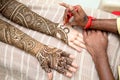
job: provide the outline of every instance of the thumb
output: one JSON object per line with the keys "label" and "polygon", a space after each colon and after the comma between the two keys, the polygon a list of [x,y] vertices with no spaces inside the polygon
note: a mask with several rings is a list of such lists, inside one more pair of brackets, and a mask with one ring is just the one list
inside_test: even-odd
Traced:
{"label": "thumb", "polygon": [[48,75],[48,80],[53,80],[53,73],[51,72],[46,74]]}
{"label": "thumb", "polygon": [[73,26],[77,26],[77,24],[74,20],[73,22],[70,22],[69,25]]}
{"label": "thumb", "polygon": [[60,4],[60,5],[66,8],[69,8],[71,6],[68,4],[63,2],[58,4]]}
{"label": "thumb", "polygon": [[78,17],[79,16],[78,11],[78,9],[72,6],[71,5],[70,10],[74,17]]}

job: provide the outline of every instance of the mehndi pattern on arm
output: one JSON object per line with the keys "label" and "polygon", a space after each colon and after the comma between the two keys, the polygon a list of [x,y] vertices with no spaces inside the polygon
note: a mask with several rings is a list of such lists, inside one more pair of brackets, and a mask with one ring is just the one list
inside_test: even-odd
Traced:
{"label": "mehndi pattern on arm", "polygon": [[34,52],[35,54],[34,50],[35,52],[34,48],[35,49],[37,45],[38,47],[38,41],[37,41],[26,34],[22,32],[22,31],[18,29],[6,22],[2,20],[0,20],[0,37],[1,35],[0,39],[1,41],[11,45],[13,45],[27,52],[29,52],[33,54]]}
{"label": "mehndi pattern on arm", "polygon": [[[9,0],[8,2],[4,3],[0,2],[3,4],[0,10],[2,13],[2,15],[16,23],[25,27],[28,28],[35,30],[39,32],[46,33],[44,34],[50,35],[57,38],[61,39],[63,41],[68,44],[68,38],[67,34],[69,33],[69,29],[64,27],[63,26],[56,23],[54,23],[49,20],[45,18],[44,18],[31,10],[27,7],[21,3],[20,3],[15,0]],[[3,1],[5,0],[0,0]],[[9,5],[8,3],[9,1]]]}
{"label": "mehndi pattern on arm", "polygon": [[50,47],[39,42],[33,38],[23,32],[10,24],[0,19],[0,41],[1,41],[8,44],[12,45],[29,53],[38,59],[39,62],[41,67],[48,73],[52,72],[51,71],[51,69],[53,69],[65,75],[67,74],[67,70],[71,67],[68,65],[71,65],[73,61],[73,59],[69,58],[69,55],[71,55],[61,50],[56,48]]}

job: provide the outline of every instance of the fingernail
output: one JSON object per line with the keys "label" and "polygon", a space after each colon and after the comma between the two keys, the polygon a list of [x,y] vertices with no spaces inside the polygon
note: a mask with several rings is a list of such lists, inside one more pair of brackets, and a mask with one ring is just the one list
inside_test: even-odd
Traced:
{"label": "fingernail", "polygon": [[72,77],[72,74],[68,72],[67,72],[66,76],[71,77]]}
{"label": "fingernail", "polygon": [[81,49],[76,50],[80,53],[81,51]]}
{"label": "fingernail", "polygon": [[74,72],[78,71],[74,68],[70,67],[70,71]]}
{"label": "fingernail", "polygon": [[77,68],[78,68],[78,65],[76,63],[72,63],[73,66]]}
{"label": "fingernail", "polygon": [[73,68],[72,71],[74,72],[78,71],[77,70]]}
{"label": "fingernail", "polygon": [[68,56],[73,59],[76,57],[73,55]]}

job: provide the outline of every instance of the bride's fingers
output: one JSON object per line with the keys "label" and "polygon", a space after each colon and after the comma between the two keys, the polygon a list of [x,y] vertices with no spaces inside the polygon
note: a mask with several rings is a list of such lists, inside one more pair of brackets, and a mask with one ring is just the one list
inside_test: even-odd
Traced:
{"label": "bride's fingers", "polygon": [[74,40],[73,42],[75,45],[80,47],[86,49],[85,43],[84,45],[82,42],[81,42],[77,40]]}
{"label": "bride's fingers", "polygon": [[71,72],[76,72],[78,70],[76,68],[69,65],[67,66],[69,66],[67,70],[69,70]]}
{"label": "bride's fingers", "polygon": [[81,33],[79,33],[78,36],[82,38],[83,38],[83,34]]}
{"label": "bride's fingers", "polygon": [[53,80],[53,73],[51,72],[46,74],[48,75],[48,80]]}
{"label": "bride's fingers", "polygon": [[81,50],[81,47],[77,46],[72,42],[69,42],[69,45],[73,48],[77,50],[79,52],[81,52],[82,48]]}
{"label": "bride's fingers", "polygon": [[82,43],[84,43],[84,42],[83,38],[82,38],[78,36],[77,36],[76,40],[77,40]]}

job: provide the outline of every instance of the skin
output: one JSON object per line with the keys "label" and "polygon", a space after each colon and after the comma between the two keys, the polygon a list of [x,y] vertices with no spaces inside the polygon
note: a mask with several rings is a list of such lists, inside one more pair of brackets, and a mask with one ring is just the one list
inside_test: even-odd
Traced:
{"label": "skin", "polygon": [[[23,26],[24,27],[26,27],[33,30],[37,31],[41,33],[41,32],[48,35],[52,36],[61,40],[67,44],[71,47],[78,51],[79,52],[81,52],[83,47],[84,49],[85,47],[82,34],[80,33],[76,30],[70,27],[72,26],[68,25],[63,26],[62,32],[63,30],[62,34],[66,34],[67,37],[65,37],[61,35],[62,37],[63,38],[65,39],[66,38],[65,42],[63,39],[56,37],[58,36],[55,36],[55,34],[57,30],[56,29],[58,28],[56,28],[59,24],[60,23],[55,23],[37,14],[31,10],[23,4],[22,4],[21,8],[17,8],[17,6],[19,7],[18,3],[19,5],[20,3],[15,0],[12,1],[15,2],[10,4],[10,3],[5,7],[9,7],[4,11],[2,12],[1,13],[1,14],[15,23],[16,23]],[[7,0],[3,0],[3,2],[0,2],[4,5],[9,1]],[[66,28],[69,32],[67,33],[63,33]],[[11,7],[13,8],[9,10],[6,10],[9,9],[10,6]],[[8,13],[14,13],[12,14],[6,14]],[[29,16],[28,18],[27,16],[29,15],[27,14],[31,14]],[[31,20],[29,20],[29,17],[31,18]],[[59,30],[61,31],[60,28]],[[13,4],[15,5],[12,5]],[[23,7],[25,8],[22,8]]]}
{"label": "skin", "polygon": [[91,30],[93,31],[84,31],[83,35],[84,37],[85,44],[87,48],[87,50],[90,54],[91,55],[96,67],[100,80],[115,80],[113,76],[112,71],[109,64],[107,53],[108,39],[107,34],[105,32],[97,31]]}
{"label": "skin", "polygon": [[[117,28],[116,19],[95,19],[97,20],[93,20],[90,29],[94,29],[96,30],[93,30],[89,31],[91,30],[85,31],[83,33],[83,37],[87,50],[90,54],[91,55],[96,67],[100,80],[115,80],[112,73],[108,60],[107,51],[108,41],[107,34],[104,32],[98,31],[94,31],[97,30],[107,31],[109,32],[118,33],[117,30]],[[70,10],[74,17],[74,20],[73,21],[68,23],[68,24],[72,25],[81,26],[83,29],[84,27],[88,21],[87,15],[86,14],[82,8],[78,5],[77,6],[78,10],[77,12],[73,9],[75,8],[65,3],[61,3],[60,5],[64,6],[66,9],[64,17],[64,20],[68,17],[66,16],[68,12],[66,11]]]}
{"label": "skin", "polygon": [[[73,55],[68,54],[68,53],[64,52],[62,50],[59,50],[59,49],[54,49],[54,51],[53,51],[53,47],[47,47],[47,45],[46,46],[40,42],[31,37],[22,31],[16,28],[17,28],[12,25],[0,19],[0,35],[1,37],[0,37],[0,41],[4,42],[4,43],[10,44],[10,45],[17,47],[17,48],[21,49],[29,53],[29,54],[31,54],[32,56],[36,57],[36,56],[38,53],[41,53],[42,57],[44,57],[47,56],[47,59],[49,59],[49,62],[47,61],[47,64],[43,64],[43,67],[42,67],[42,64],[41,67],[45,70],[45,68],[48,70],[49,69],[49,70],[53,70],[53,69],[70,78],[73,76],[72,73],[77,71],[77,67],[78,67],[76,63],[73,62],[73,59],[75,58]],[[61,65],[61,67],[64,67],[60,69],[63,69],[65,73],[63,73],[59,71],[58,67],[60,67],[58,64],[56,64],[50,67],[50,63],[52,65],[53,62],[52,60],[53,60],[53,57],[57,61],[58,60],[58,63],[60,63],[60,60],[61,60],[61,63],[65,64],[65,65]],[[52,80],[52,75],[54,74],[50,71],[50,72],[46,71],[48,73],[48,78],[49,80]],[[72,60],[70,63],[65,63],[69,61]],[[57,69],[54,69],[55,67],[54,66],[57,65],[57,67],[56,67]],[[45,48],[50,49],[47,51],[47,50],[45,50]],[[65,66],[67,66],[67,65],[70,67],[65,68]],[[59,57],[56,58],[55,56],[58,55]],[[67,59],[66,61],[64,61],[66,57]],[[45,68],[43,68],[44,66],[47,66]],[[41,60],[38,60],[41,63]],[[47,56],[48,54],[49,56]],[[41,56],[40,59],[41,59]],[[52,55],[52,54],[54,54]],[[44,55],[46,55],[44,56]],[[50,57],[52,57],[50,58]],[[45,61],[45,59],[44,60]],[[49,51],[50,50],[50,51]],[[51,55],[51,56],[50,55]],[[53,55],[54,55],[54,56]],[[50,57],[49,57],[50,56]],[[42,59],[43,59],[43,58]],[[51,58],[52,58],[52,59]],[[64,58],[64,59],[63,58]],[[56,62],[57,63],[57,62]]]}
{"label": "skin", "polygon": [[[73,7],[71,9],[71,6],[65,3],[61,3],[60,5],[64,6],[66,9],[64,17],[64,21],[67,17],[66,15],[68,12],[66,11],[71,10],[72,15],[73,13],[74,19],[72,22],[69,22],[70,25],[77,26],[81,26],[83,29],[84,27],[88,21],[87,15],[86,14],[82,8],[81,6],[77,5],[78,10],[77,13]],[[117,28],[116,19],[95,19],[94,21],[93,19],[90,29],[101,30],[110,32],[118,34]]]}

